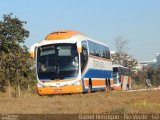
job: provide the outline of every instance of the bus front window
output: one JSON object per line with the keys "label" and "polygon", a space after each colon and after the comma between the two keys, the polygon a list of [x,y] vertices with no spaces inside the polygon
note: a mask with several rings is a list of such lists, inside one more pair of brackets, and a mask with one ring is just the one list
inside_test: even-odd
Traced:
{"label": "bus front window", "polygon": [[76,77],[78,74],[78,55],[77,51],[76,44],[55,44],[51,45],[47,45],[39,47],[37,53],[37,71],[39,79],[43,79],[58,80],[68,78]]}

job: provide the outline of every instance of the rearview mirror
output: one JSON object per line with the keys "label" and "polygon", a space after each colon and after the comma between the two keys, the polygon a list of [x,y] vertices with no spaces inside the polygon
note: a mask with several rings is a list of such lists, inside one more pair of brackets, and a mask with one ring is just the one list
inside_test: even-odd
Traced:
{"label": "rearview mirror", "polygon": [[30,48],[29,52],[30,54],[30,58],[35,59],[36,54],[35,56],[36,48],[38,45],[38,43],[33,44]]}
{"label": "rearview mirror", "polygon": [[81,41],[78,41],[77,44],[77,49],[78,53],[82,53],[82,46]]}

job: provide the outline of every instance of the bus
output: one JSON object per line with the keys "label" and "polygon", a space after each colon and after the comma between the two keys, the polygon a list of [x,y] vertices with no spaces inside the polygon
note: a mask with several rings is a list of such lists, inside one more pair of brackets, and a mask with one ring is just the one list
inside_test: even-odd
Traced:
{"label": "bus", "polygon": [[74,31],[70,31],[59,31],[51,33],[46,36],[44,40],[39,43],[34,44],[30,49],[30,54],[32,58],[35,58],[36,67],[37,85],[37,91],[39,95],[59,94],[72,93],[84,93],[96,91],[107,90],[111,89],[113,86],[113,81],[112,76],[113,72],[111,59],[109,47],[105,44],[98,41],[92,39],[78,32]]}
{"label": "bus", "polygon": [[113,75],[114,85],[113,89],[116,90],[127,90],[131,89],[131,72],[129,68],[127,67],[125,67],[121,65],[113,65]]}

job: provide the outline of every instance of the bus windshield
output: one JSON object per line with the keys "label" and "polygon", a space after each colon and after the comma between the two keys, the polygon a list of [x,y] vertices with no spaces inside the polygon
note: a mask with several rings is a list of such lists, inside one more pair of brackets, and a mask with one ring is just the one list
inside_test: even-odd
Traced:
{"label": "bus windshield", "polygon": [[76,44],[53,44],[51,45],[47,45],[38,47],[37,56],[37,70],[38,76],[40,80],[46,79],[55,80],[65,79],[75,77],[78,75],[78,55],[77,51]]}

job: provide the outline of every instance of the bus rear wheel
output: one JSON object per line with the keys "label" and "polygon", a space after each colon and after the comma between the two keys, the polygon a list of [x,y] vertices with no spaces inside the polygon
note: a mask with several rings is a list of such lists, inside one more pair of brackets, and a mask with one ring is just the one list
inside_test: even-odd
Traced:
{"label": "bus rear wheel", "polygon": [[105,89],[106,91],[110,91],[110,79],[107,79],[106,77],[105,84]]}
{"label": "bus rear wheel", "polygon": [[88,93],[91,93],[92,91],[92,86],[91,79],[89,79],[88,89]]}
{"label": "bus rear wheel", "polygon": [[129,88],[129,84],[127,84],[127,88],[126,86],[127,90],[131,90]]}

